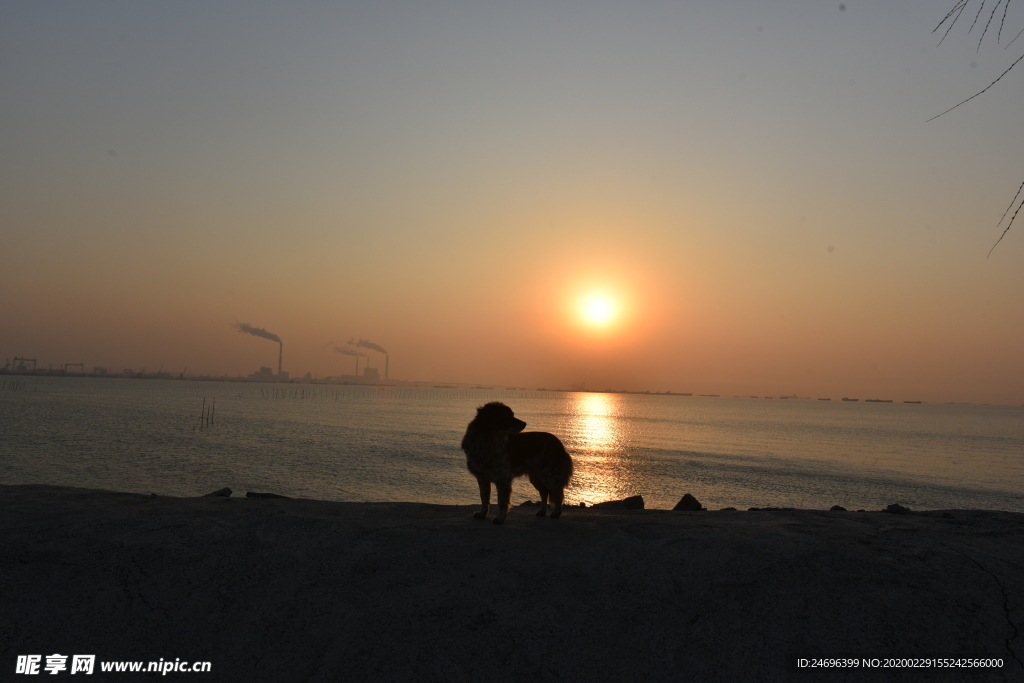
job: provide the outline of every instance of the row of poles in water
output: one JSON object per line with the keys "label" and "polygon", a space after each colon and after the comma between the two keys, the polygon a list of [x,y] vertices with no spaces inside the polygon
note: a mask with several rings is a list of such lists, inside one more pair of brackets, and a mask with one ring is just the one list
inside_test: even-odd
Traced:
{"label": "row of poles in water", "polygon": [[273,388],[260,388],[260,397],[264,399],[325,399],[336,400],[352,398],[368,398],[372,399],[389,398],[429,399],[440,398],[507,399],[539,398],[549,394],[545,392],[541,394],[514,392],[472,391],[445,391],[429,392],[373,388],[369,389],[340,389],[322,388],[318,389],[296,388]]}
{"label": "row of poles in water", "polygon": [[[357,399],[390,399],[394,398],[431,399],[439,398],[505,399],[539,398],[547,394],[499,392],[485,391],[440,391],[436,392],[406,391],[376,388],[366,389],[341,389],[321,388],[317,389],[297,388],[273,388],[260,388],[260,398],[265,399],[322,399],[326,400]],[[193,424],[192,431],[212,427],[215,423],[216,396],[209,400],[204,395],[197,425]]]}
{"label": "row of poles in water", "polygon": [[[207,400],[204,395],[198,427],[201,431],[205,427],[213,426],[214,422],[215,407],[216,397],[213,397],[209,406],[207,406]],[[197,428],[193,425],[193,432]]]}

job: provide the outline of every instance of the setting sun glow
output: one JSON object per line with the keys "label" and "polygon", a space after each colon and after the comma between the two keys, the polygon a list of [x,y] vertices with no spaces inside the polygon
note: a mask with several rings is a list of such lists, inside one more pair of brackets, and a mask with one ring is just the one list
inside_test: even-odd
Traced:
{"label": "setting sun glow", "polygon": [[584,320],[593,325],[600,326],[604,326],[611,322],[614,318],[616,313],[616,307],[612,299],[605,295],[591,295],[582,304],[581,310]]}

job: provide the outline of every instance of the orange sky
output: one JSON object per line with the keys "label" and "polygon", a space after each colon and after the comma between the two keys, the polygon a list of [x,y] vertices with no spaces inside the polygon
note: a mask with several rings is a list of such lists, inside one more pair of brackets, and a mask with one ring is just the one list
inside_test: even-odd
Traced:
{"label": "orange sky", "polygon": [[[113,3],[18,5],[0,28],[3,152],[0,158],[0,291],[4,291],[0,357],[32,356],[44,363],[240,375],[277,362],[276,343],[238,333],[237,321],[265,328],[283,338],[285,371],[322,376],[351,372],[352,361],[328,345],[361,336],[389,349],[392,378],[540,387],[626,388],[636,390],[1024,403],[1024,225],[1015,226],[987,261],[984,257],[1002,230],[995,225],[1024,177],[1018,119],[1024,71],[964,107],[929,123],[926,119],[982,88],[1020,54],[955,30],[940,48],[930,30],[940,18],[932,2],[848,4],[846,12],[816,3],[757,3],[689,8],[669,3],[546,3],[499,7],[453,2],[433,6],[253,8],[225,2],[157,8]],[[579,321],[581,296],[604,290],[618,299],[620,317],[599,333]]]}

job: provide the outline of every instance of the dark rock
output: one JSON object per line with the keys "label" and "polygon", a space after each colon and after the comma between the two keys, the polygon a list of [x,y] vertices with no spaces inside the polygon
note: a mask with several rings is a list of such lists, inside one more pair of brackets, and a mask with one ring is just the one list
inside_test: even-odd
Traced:
{"label": "dark rock", "polygon": [[624,501],[626,509],[645,509],[645,503],[641,495],[637,495],[635,496],[627,497]]}
{"label": "dark rock", "polygon": [[202,497],[216,497],[220,496],[225,497],[230,497],[233,491],[228,487],[226,487],[221,489],[205,495]]}
{"label": "dark rock", "polygon": [[586,507],[586,503],[581,501],[579,504],[580,507]]}
{"label": "dark rock", "polygon": [[700,511],[702,507],[701,503],[691,494],[687,493],[682,498],[675,506],[672,510],[676,511]]}
{"label": "dark rock", "polygon": [[610,501],[606,501],[593,505],[592,508],[603,509],[644,509],[645,505],[641,495],[635,495],[622,500]]}
{"label": "dark rock", "polygon": [[847,509],[843,507],[838,505],[835,505],[830,508],[830,511],[847,511]]}
{"label": "dark rock", "polygon": [[540,503],[539,501],[536,503],[530,500],[520,503],[518,507],[539,507]]}
{"label": "dark rock", "polygon": [[735,511],[738,509],[734,507],[726,507],[721,509],[723,511]]}
{"label": "dark rock", "polygon": [[760,511],[761,509],[762,508],[755,507],[751,507],[747,509],[749,510],[747,511]]}
{"label": "dark rock", "polygon": [[910,512],[910,508],[899,505],[899,504],[894,503],[887,506],[885,511],[890,513],[899,514],[906,514]]}
{"label": "dark rock", "polygon": [[269,498],[290,499],[290,497],[284,496],[279,494],[262,492],[247,492],[246,495],[247,498]]}

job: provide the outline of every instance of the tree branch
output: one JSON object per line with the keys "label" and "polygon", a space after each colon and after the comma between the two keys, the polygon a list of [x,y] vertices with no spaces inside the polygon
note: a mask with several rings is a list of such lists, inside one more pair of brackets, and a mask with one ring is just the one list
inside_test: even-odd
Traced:
{"label": "tree branch", "polygon": [[1024,59],[1024,54],[1016,60],[998,77],[982,90],[941,113],[925,121],[928,122],[937,118],[984,93],[994,85],[1023,59]]}
{"label": "tree branch", "polygon": [[[1013,223],[1022,206],[1024,206],[1024,201],[1017,208],[1003,232],[997,240],[986,257],[989,258],[992,252],[1008,231]],[[1022,183],[1013,199],[997,225],[1001,224],[1010,210],[1016,202],[1018,197],[1024,189],[1024,183]]]}

